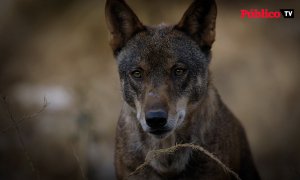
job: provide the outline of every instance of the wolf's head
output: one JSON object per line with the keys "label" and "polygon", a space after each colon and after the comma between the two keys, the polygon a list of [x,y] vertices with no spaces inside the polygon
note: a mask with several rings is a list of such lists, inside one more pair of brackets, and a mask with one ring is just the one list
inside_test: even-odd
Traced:
{"label": "wolf's head", "polygon": [[185,123],[186,116],[201,99],[207,91],[208,85],[208,67],[210,60],[210,50],[215,38],[215,24],[217,12],[214,0],[195,0],[186,12],[181,20],[177,25],[173,26],[160,25],[155,27],[144,26],[133,12],[123,0],[108,0],[106,4],[106,16],[108,27],[112,36],[111,45],[119,67],[119,71],[123,95],[125,102],[135,110],[137,119],[144,131],[158,138],[163,138],[175,130],[181,128]]}

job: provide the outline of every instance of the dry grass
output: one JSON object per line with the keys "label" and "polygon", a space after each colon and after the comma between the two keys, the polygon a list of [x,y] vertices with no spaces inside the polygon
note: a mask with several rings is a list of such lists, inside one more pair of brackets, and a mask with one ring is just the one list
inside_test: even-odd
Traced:
{"label": "dry grass", "polygon": [[76,151],[76,147],[75,149],[74,145],[71,144],[72,153],[80,170],[80,172],[82,180],[87,180],[87,177],[86,176],[84,167],[82,165],[81,161],[77,152]]}
{"label": "dry grass", "polygon": [[149,152],[148,153],[145,159],[145,162],[136,168],[137,169],[128,176],[128,177],[132,176],[138,173],[142,170],[147,166],[149,165],[150,161],[156,158],[161,155],[166,154],[173,154],[177,151],[182,148],[190,148],[195,151],[201,152],[202,153],[208,157],[221,167],[225,171],[223,172],[228,173],[235,177],[235,179],[240,180],[241,180],[237,173],[236,173],[227,166],[222,162],[213,154],[201,146],[192,144],[177,144],[177,145],[162,149],[153,150]]}

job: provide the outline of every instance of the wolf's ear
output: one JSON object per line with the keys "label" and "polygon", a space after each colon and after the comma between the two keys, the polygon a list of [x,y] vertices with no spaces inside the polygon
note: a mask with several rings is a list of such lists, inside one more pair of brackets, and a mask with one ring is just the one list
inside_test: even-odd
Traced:
{"label": "wolf's ear", "polygon": [[215,39],[215,28],[217,12],[217,7],[215,1],[216,0],[195,0],[192,4],[188,9],[183,16],[183,17],[179,23],[174,28],[184,32],[195,40],[203,50],[208,51],[210,50],[213,43]]}
{"label": "wolf's ear", "polygon": [[145,28],[138,18],[130,8],[125,2],[124,0],[108,0],[106,1],[105,12],[107,25],[109,30],[111,34],[111,41],[110,43],[115,55],[120,51],[120,50],[133,35],[145,29]]}

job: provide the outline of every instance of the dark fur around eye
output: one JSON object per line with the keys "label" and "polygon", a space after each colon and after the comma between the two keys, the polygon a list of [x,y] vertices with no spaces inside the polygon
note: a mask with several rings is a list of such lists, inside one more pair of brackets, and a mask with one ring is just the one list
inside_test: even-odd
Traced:
{"label": "dark fur around eye", "polygon": [[135,68],[129,71],[129,76],[134,80],[142,80],[144,78],[143,75],[144,77],[144,73],[143,69],[139,68]]}
{"label": "dark fur around eye", "polygon": [[174,76],[179,77],[181,77],[185,75],[187,71],[186,69],[182,68],[175,68],[173,71]]}

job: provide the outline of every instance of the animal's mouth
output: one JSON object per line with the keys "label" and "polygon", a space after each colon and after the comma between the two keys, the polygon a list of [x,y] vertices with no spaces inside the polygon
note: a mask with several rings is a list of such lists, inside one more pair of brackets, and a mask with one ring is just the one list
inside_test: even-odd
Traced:
{"label": "animal's mouth", "polygon": [[149,133],[154,135],[157,136],[163,136],[167,134],[167,133],[171,131],[170,129],[152,129],[154,130],[150,130]]}

